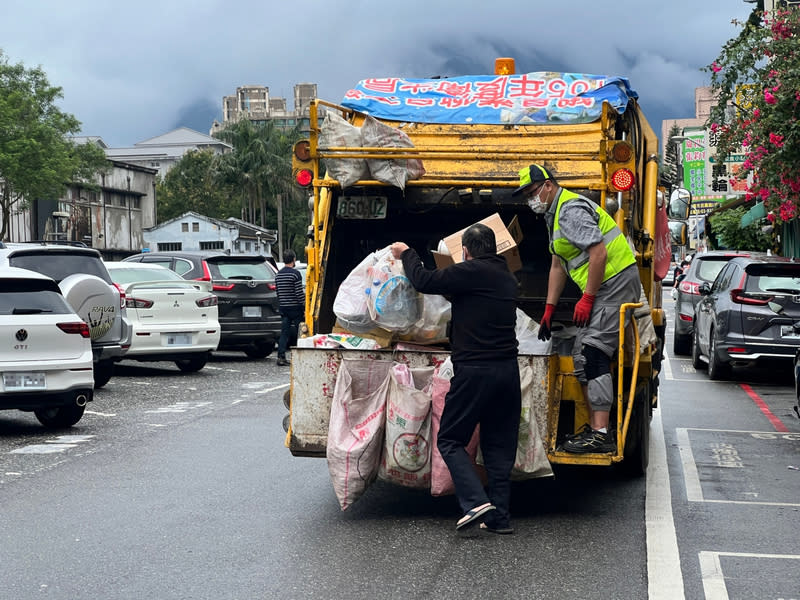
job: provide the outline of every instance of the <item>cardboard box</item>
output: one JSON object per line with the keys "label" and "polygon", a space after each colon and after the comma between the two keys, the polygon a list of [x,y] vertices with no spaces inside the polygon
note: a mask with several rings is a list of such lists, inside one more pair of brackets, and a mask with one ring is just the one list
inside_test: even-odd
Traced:
{"label": "cardboard box", "polygon": [[[505,257],[512,273],[518,271],[522,266],[518,245],[522,238],[522,232],[516,215],[507,227],[503,222],[499,214],[495,213],[479,222],[491,228],[495,233],[497,245],[497,253]],[[444,238],[443,242],[449,251],[449,255],[437,251],[432,252],[437,268],[442,268],[455,263],[462,262],[462,250],[461,237],[465,228]]]}

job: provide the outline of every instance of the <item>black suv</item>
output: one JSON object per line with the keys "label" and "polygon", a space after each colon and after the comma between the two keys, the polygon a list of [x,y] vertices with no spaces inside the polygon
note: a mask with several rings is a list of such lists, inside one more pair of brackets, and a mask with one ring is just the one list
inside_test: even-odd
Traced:
{"label": "black suv", "polygon": [[218,350],[239,349],[252,358],[263,358],[272,353],[280,335],[281,323],[275,280],[276,269],[268,259],[259,255],[230,255],[220,251],[163,251],[142,253],[128,257],[123,260],[157,264],[167,267],[189,280],[212,281],[213,291],[218,296],[218,307],[221,335]]}
{"label": "black suv", "polygon": [[737,257],[727,262],[712,284],[705,282],[698,287],[702,298],[696,306],[692,357],[695,368],[702,368],[708,365],[708,374],[711,379],[727,378],[733,368],[745,367],[763,363],[782,362],[787,369],[800,345],[800,263],[790,258],[763,255],[749,258]]}
{"label": "black suv", "polygon": [[120,360],[130,346],[132,327],[125,308],[125,294],[113,282],[99,252],[81,244],[71,245],[40,242],[0,244],[0,266],[18,267],[43,274],[55,280],[67,301],[76,313],[89,324],[94,361],[94,387],[99,388],[105,385],[112,376],[114,362]]}

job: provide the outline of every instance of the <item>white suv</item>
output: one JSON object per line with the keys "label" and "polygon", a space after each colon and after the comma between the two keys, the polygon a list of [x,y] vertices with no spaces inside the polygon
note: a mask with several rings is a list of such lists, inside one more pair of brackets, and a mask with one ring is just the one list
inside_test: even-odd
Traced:
{"label": "white suv", "polygon": [[69,306],[54,280],[38,273],[11,267],[0,267],[0,408],[34,412],[40,422],[48,428],[69,427],[78,422],[83,415],[86,403],[92,400],[93,388],[93,360],[89,327]]}
{"label": "white suv", "polygon": [[59,286],[65,298],[75,312],[89,325],[94,359],[94,387],[99,388],[105,385],[112,376],[114,362],[120,360],[130,345],[132,327],[126,313],[124,293],[114,284],[98,250],[81,245],[52,244],[40,242],[0,244],[0,267],[8,266],[31,270],[52,278]]}

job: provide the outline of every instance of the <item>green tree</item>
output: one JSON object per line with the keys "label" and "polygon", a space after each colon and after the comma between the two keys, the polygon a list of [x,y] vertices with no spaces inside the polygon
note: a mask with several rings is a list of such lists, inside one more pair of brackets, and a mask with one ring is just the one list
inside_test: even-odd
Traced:
{"label": "green tree", "polygon": [[716,138],[718,161],[743,149],[746,156],[739,178],[752,174],[752,184],[748,186],[747,199],[764,201],[770,221],[789,221],[797,215],[800,196],[800,172],[797,167],[800,162],[800,72],[800,10],[788,9],[765,14],[756,9],[746,22],[733,21],[743,28],[739,35],[724,45],[719,56],[706,70],[710,72],[712,89],[718,96],[718,103],[712,110],[709,121],[712,138]]}
{"label": "green tree", "polygon": [[772,239],[770,235],[762,231],[761,225],[757,222],[744,227],[740,226],[742,216],[749,210],[750,206],[741,206],[736,208],[722,211],[710,217],[711,230],[715,241],[714,245],[716,249],[726,249],[760,251],[765,251],[772,248]]}
{"label": "green tree", "polygon": [[191,210],[213,218],[225,219],[231,216],[240,217],[240,203],[235,189],[218,181],[215,177],[215,156],[212,150],[189,151],[169,170],[163,179],[158,182],[156,192],[159,222],[164,222]]}
{"label": "green tree", "polygon": [[671,183],[673,187],[682,187],[683,178],[683,174],[678,171],[680,164],[678,158],[678,152],[676,146],[671,140],[672,137],[677,136],[681,134],[681,128],[675,123],[673,123],[665,141],[665,153],[663,159],[662,166],[663,180]]}
{"label": "green tree", "polygon": [[51,86],[44,72],[40,67],[28,69],[22,63],[10,64],[7,57],[0,50],[0,184],[2,188],[0,195],[0,239],[5,239],[12,210],[26,208],[28,200],[40,198],[56,198],[62,195],[70,183],[80,182],[91,188],[93,176],[108,165],[103,152],[96,144],[76,144],[69,136],[80,132],[80,123],[73,115],[60,111],[55,102],[63,96],[61,87]]}

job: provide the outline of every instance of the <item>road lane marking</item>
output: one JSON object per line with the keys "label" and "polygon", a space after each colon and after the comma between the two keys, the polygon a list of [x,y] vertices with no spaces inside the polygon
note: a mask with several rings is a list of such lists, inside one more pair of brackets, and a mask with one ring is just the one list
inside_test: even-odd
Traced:
{"label": "road lane marking", "polygon": [[85,414],[91,414],[99,416],[110,417],[117,416],[116,413],[105,413],[97,411],[87,410],[85,410]]}
{"label": "road lane marking", "polygon": [[721,564],[720,557],[746,558],[800,560],[800,555],[763,554],[730,552],[701,551],[698,555],[701,568],[701,576],[706,600],[729,600],[727,589]]}
{"label": "road lane marking", "polygon": [[255,394],[263,394],[267,393],[284,388],[289,387],[290,383],[288,383],[276,386],[263,390],[258,390],[253,393]]}
{"label": "road lane marking", "polygon": [[81,443],[89,440],[95,437],[94,435],[63,435],[46,441],[42,444],[32,444],[11,451],[8,453],[19,454],[46,454],[59,453],[69,449],[77,447]]}
{"label": "road lane marking", "polygon": [[781,422],[779,418],[772,413],[766,403],[748,384],[742,383],[740,386],[766,417],[778,432],[786,433],[790,430]]}
{"label": "road lane marking", "polygon": [[692,450],[689,435],[689,430],[722,433],[737,433],[748,434],[756,438],[760,436],[770,436],[763,439],[774,439],[778,437],[789,439],[795,439],[794,435],[800,438],[800,434],[789,433],[785,436],[780,436],[773,432],[766,432],[739,430],[722,430],[706,428],[676,428],[676,434],[681,461],[683,469],[685,487],[688,501],[693,502],[772,506],[800,507],[800,503],[775,502],[761,501],[713,499],[705,499],[702,491],[702,487],[696,463]]}
{"label": "road lane marking", "polygon": [[211,404],[210,400],[205,402],[199,402],[195,403],[187,402],[177,402],[167,406],[156,408],[158,409],[143,411],[147,413],[151,414],[156,413],[158,414],[163,413],[183,413],[192,410],[205,407]]}
{"label": "road lane marking", "polygon": [[650,452],[650,463],[647,471],[645,516],[646,524],[648,578],[648,600],[679,600],[685,598],[679,552],[674,521],[664,433],[660,410],[655,410],[651,425]]}

